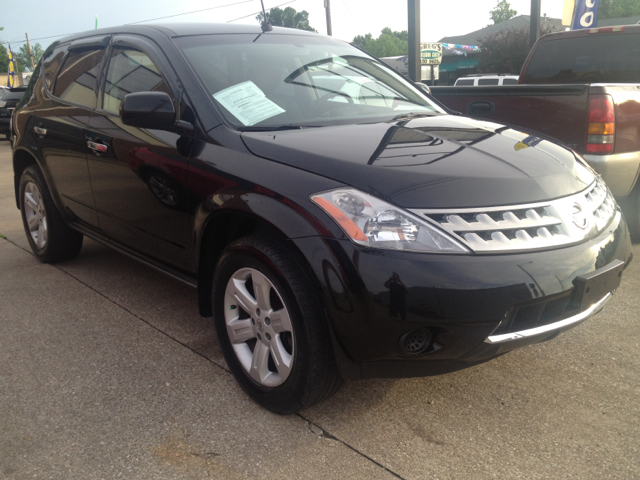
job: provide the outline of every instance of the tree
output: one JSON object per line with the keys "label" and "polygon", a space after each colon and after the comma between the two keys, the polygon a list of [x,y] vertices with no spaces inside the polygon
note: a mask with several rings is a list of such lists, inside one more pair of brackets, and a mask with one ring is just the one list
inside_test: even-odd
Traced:
{"label": "tree", "polygon": [[494,24],[497,24],[504,21],[509,19],[517,15],[517,11],[510,8],[510,3],[506,0],[499,0],[495,8],[490,11],[490,16]]}
{"label": "tree", "polygon": [[[17,62],[19,71],[31,71],[32,67],[28,47],[25,42],[19,49],[20,50],[14,52]],[[44,50],[40,44],[36,42],[36,44],[32,46],[31,50],[33,57],[34,64],[37,64],[44,52]]]}
{"label": "tree", "polygon": [[408,31],[393,31],[387,27],[382,30],[380,35],[376,40],[370,33],[363,36],[359,35],[353,39],[352,44],[364,50],[372,55],[379,57],[384,57],[406,55],[408,52]]}
{"label": "tree", "polygon": [[[504,73],[519,74],[530,50],[530,44],[529,27],[518,29],[510,29],[496,33],[482,40],[482,48],[479,55],[478,71],[482,73]],[[541,34],[544,35],[555,31],[559,31],[561,27],[556,27],[549,25],[543,25],[541,29]]]}
{"label": "tree", "polygon": [[622,18],[640,15],[640,0],[600,0],[598,15],[598,19],[601,20],[613,18]]}
{"label": "tree", "polygon": [[[295,28],[303,30],[312,31],[316,32],[316,30],[309,25],[309,13],[305,10],[298,12],[293,7],[288,7],[283,10],[277,7],[270,9],[266,14],[268,22],[273,26],[280,26],[290,28]],[[263,14],[259,14],[256,18],[261,25],[264,20]]]}

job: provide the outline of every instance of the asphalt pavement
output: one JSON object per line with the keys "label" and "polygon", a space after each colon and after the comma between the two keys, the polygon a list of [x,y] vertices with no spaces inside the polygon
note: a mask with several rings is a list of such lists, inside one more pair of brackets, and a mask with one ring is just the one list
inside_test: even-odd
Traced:
{"label": "asphalt pavement", "polygon": [[252,403],[236,384],[221,355],[211,321],[198,315],[195,291],[87,238],[80,256],[72,262],[49,265],[40,264],[30,252],[15,201],[9,142],[0,142],[0,458],[0,479],[303,479],[569,479],[640,478],[640,246],[634,247],[636,259],[624,274],[622,285],[602,313],[550,342],[520,349],[485,364],[442,376],[402,380],[382,379],[347,382],[331,400],[295,415],[277,416]]}

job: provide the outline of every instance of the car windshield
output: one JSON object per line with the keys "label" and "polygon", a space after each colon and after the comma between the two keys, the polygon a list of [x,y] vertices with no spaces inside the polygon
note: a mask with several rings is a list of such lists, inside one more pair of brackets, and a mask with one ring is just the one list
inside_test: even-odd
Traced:
{"label": "car windshield", "polygon": [[315,36],[268,33],[259,36],[243,34],[227,35],[209,35],[179,38],[175,41],[180,47],[212,97],[230,122],[242,130],[292,128],[371,122],[392,119],[401,115],[431,115],[445,112],[410,82],[373,58],[344,42]]}

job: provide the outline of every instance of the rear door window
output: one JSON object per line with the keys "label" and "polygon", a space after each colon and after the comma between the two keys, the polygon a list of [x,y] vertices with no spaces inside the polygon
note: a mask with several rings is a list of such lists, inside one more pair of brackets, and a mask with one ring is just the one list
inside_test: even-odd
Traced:
{"label": "rear door window", "polygon": [[547,41],[540,44],[535,53],[528,67],[524,77],[524,83],[531,84],[552,83],[556,84],[609,82],[610,83],[640,83],[640,34],[632,34],[614,33],[612,34],[594,34],[584,37],[569,38]]}
{"label": "rear door window", "polygon": [[97,101],[96,86],[102,60],[104,56],[104,49],[89,51],[70,52],[65,61],[56,80],[53,94],[61,99],[77,104],[93,108],[96,107]]}

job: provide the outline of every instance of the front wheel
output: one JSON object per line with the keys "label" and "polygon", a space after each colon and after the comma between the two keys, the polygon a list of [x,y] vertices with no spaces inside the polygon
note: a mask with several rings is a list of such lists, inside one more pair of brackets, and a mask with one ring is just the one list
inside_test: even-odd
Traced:
{"label": "front wheel", "polygon": [[36,257],[45,263],[50,263],[74,259],[79,254],[83,241],[83,235],[68,227],[54,203],[45,180],[40,170],[35,164],[25,169],[20,179],[20,201],[21,213],[25,232],[31,248]]}
{"label": "front wheel", "polygon": [[303,270],[294,257],[280,242],[267,237],[249,236],[233,242],[222,255],[215,272],[213,284],[213,308],[218,337],[229,368],[240,385],[256,402],[275,413],[289,414],[323,401],[337,391],[340,381],[332,351],[328,328],[322,313],[322,308]]}

